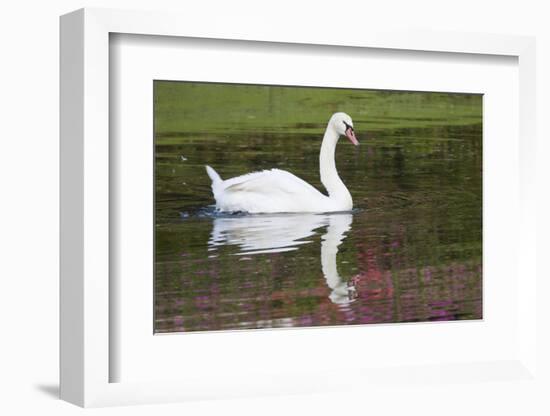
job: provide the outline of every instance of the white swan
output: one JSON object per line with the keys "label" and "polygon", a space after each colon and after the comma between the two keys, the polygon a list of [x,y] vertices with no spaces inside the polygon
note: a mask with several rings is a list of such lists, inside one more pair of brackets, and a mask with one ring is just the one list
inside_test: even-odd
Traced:
{"label": "white swan", "polygon": [[228,212],[271,213],[296,212],[331,212],[351,210],[353,206],[352,197],[337,173],[335,162],[335,148],[340,136],[344,135],[355,145],[359,144],[355,136],[351,117],[344,113],[339,112],[332,115],[328,123],[321,146],[319,161],[321,182],[329,193],[327,197],[305,181],[286,171],[274,169],[255,172],[226,180],[222,180],[218,173],[211,166],[206,166],[207,172],[212,181],[212,188],[217,210]]}

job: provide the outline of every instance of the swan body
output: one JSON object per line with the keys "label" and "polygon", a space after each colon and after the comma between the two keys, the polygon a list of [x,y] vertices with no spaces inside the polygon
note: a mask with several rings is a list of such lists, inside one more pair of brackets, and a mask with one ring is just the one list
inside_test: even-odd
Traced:
{"label": "swan body", "polygon": [[328,192],[328,196],[322,193],[308,183],[289,172],[279,169],[263,170],[224,180],[220,176],[212,167],[206,166],[207,173],[212,181],[212,189],[217,209],[224,212],[273,213],[309,212],[314,213],[344,211],[352,210],[353,205],[352,198],[348,190],[338,175],[335,164],[335,148],[340,136],[345,135],[353,144],[358,145],[355,135],[351,118],[346,113],[335,113],[330,119],[325,132],[320,152],[320,171],[321,181]]}
{"label": "swan body", "polygon": [[[287,171],[276,169],[271,169],[247,174],[226,180],[213,179],[212,187],[217,209],[224,212],[275,213],[316,212],[346,211],[352,208],[351,197],[348,205],[338,204],[306,182]],[[213,169],[207,166],[211,179]]]}

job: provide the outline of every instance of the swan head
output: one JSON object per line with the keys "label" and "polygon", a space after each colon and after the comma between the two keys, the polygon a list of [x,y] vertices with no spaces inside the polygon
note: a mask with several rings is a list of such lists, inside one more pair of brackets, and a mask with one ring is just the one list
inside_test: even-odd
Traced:
{"label": "swan head", "polygon": [[355,135],[353,126],[353,122],[351,118],[348,114],[342,112],[338,112],[333,114],[328,124],[338,133],[338,136],[346,136],[355,146],[360,145]]}

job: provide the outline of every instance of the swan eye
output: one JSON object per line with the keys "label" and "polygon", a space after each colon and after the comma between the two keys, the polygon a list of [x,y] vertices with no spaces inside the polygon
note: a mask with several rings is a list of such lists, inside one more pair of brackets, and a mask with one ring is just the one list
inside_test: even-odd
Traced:
{"label": "swan eye", "polygon": [[346,127],[345,131],[346,130],[347,131],[348,129],[352,129],[350,130],[354,131],[353,127],[346,122],[344,120],[343,122]]}

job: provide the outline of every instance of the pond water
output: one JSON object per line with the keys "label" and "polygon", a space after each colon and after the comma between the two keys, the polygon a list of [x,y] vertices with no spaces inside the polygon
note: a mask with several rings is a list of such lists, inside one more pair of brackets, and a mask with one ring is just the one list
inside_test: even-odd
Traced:
{"label": "pond water", "polygon": [[[155,82],[156,219],[155,230],[155,329],[157,333],[356,324],[482,319],[482,97],[478,95],[372,91]],[[212,165],[224,179],[253,171],[275,167],[290,171],[324,192],[319,179],[318,155],[323,133],[331,113],[345,110],[353,119],[360,146],[354,147],[343,137],[336,149],[336,168],[355,201],[352,213],[252,215],[216,213],[205,164]]]}

